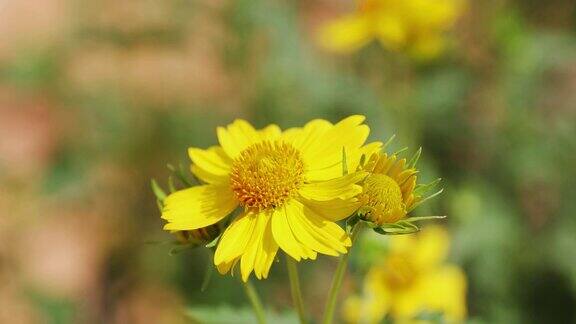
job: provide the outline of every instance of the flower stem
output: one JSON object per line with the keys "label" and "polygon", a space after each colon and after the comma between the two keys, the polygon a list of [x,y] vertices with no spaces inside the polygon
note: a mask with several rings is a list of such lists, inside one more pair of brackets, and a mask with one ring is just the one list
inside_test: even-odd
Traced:
{"label": "flower stem", "polygon": [[264,310],[256,289],[250,281],[243,284],[244,289],[247,296],[251,303],[258,322],[260,324],[265,324],[266,320]]}
{"label": "flower stem", "polygon": [[[336,307],[338,294],[340,290],[341,286],[347,267],[349,259],[350,251],[346,254],[341,255],[333,279],[328,298],[326,304],[322,324],[330,324],[333,322],[334,312]],[[362,226],[362,222],[358,222],[354,227],[352,231],[351,238],[353,244],[356,239]]]}
{"label": "flower stem", "polygon": [[305,316],[304,305],[301,292],[300,284],[298,272],[296,261],[290,256],[286,255],[286,261],[289,278],[290,281],[291,291],[294,307],[296,308],[299,318],[301,324],[306,323]]}

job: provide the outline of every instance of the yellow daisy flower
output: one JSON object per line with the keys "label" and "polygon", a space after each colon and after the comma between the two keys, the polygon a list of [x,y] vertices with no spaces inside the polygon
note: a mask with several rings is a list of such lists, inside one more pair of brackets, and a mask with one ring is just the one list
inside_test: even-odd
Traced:
{"label": "yellow daisy flower", "polygon": [[324,26],[320,32],[320,42],[326,48],[335,52],[346,53],[356,51],[374,39],[379,40],[382,45],[389,50],[406,52],[416,59],[430,59],[436,57],[443,51],[445,44],[444,33],[452,27],[457,19],[462,13],[464,8],[462,0],[406,0],[402,1],[390,0],[360,0],[356,12],[340,18]]}
{"label": "yellow daisy flower", "polygon": [[366,171],[353,172],[351,167],[343,177],[343,149],[350,166],[358,164],[362,156],[379,148],[381,143],[374,143],[364,146],[369,133],[369,127],[363,124],[364,116],[351,116],[335,124],[320,119],[311,121],[302,128],[293,128],[282,132],[278,126],[270,125],[258,131],[244,120],[236,120],[225,128],[220,126],[217,130],[219,145],[208,149],[190,148],[189,153],[192,163],[191,170],[204,184],[176,192],[166,198],[162,218],[168,222],[163,229],[170,230],[191,230],[217,223],[241,206],[241,210],[221,236],[213,259],[220,273],[226,273],[239,262],[242,278],[245,282],[253,270],[258,279],[267,277],[272,263],[279,248],[296,260],[317,258],[317,253],[335,256],[346,252],[351,243],[347,234],[336,222],[351,215],[359,206],[356,197],[363,190],[357,183],[366,176]]}
{"label": "yellow daisy flower", "polygon": [[369,159],[367,163],[362,166],[361,170],[368,172],[369,176],[363,181],[363,191],[359,196],[362,206],[359,212],[363,218],[377,225],[394,223],[404,218],[415,206],[423,198],[415,192],[418,171],[414,166],[419,152],[409,164],[405,158],[400,159],[396,154],[389,155],[386,153],[374,153]]}
{"label": "yellow daisy flower", "polygon": [[362,296],[352,296],[345,301],[344,316],[348,323],[379,323],[386,315],[390,315],[395,323],[421,323],[413,318],[426,313],[441,313],[446,323],[462,323],[466,316],[466,277],[462,270],[455,265],[444,263],[445,259],[449,250],[450,239],[447,232],[439,226],[425,227],[418,235],[409,235],[391,236],[390,241],[390,250],[383,262],[371,268],[365,277]]}

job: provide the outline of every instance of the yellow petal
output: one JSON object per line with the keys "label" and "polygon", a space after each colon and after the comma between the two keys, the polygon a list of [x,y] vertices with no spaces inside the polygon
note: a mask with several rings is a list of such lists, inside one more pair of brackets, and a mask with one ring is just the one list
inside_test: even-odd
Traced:
{"label": "yellow petal", "polygon": [[226,127],[217,127],[217,134],[219,142],[223,149],[230,158],[235,159],[240,153],[240,152],[249,146],[261,140],[259,133],[247,122],[244,120],[238,119]]}
{"label": "yellow petal", "polygon": [[349,53],[357,50],[367,44],[373,38],[373,33],[370,21],[367,17],[360,15],[352,15],[340,18],[324,26],[319,33],[319,44],[328,50],[340,53]]}
{"label": "yellow petal", "polygon": [[407,28],[404,23],[403,19],[397,15],[386,14],[378,17],[376,24],[376,35],[378,39],[382,44],[386,48],[394,50],[398,50],[402,48],[406,43],[408,39],[408,33]]}
{"label": "yellow petal", "polygon": [[[347,118],[334,125],[325,121],[317,120],[307,124],[300,132],[296,132],[292,133],[293,145],[301,151],[306,167],[306,178],[311,181],[326,180],[332,179],[342,175],[342,164],[343,150],[346,151],[347,161],[349,156],[351,162],[348,166],[349,172],[354,171],[362,153],[362,147],[369,133],[369,126],[361,124],[365,120],[365,116],[355,115]],[[346,137],[341,135],[346,133]]]}
{"label": "yellow petal", "polygon": [[327,220],[320,216],[298,201],[293,200],[286,204],[286,209],[289,221],[295,237],[305,246],[316,252],[336,256],[340,253],[347,253],[346,247],[351,245],[350,239],[343,229],[339,227],[336,223]]}
{"label": "yellow petal", "polygon": [[240,215],[230,224],[221,237],[216,250],[214,258],[214,263],[217,265],[231,261],[241,256],[245,251],[248,243],[251,238],[256,226],[258,214],[248,212]]}
{"label": "yellow petal", "polygon": [[166,199],[162,214],[162,218],[169,222],[164,226],[164,230],[189,230],[201,228],[216,223],[225,217],[235,209],[238,204],[232,192],[228,186],[208,185],[202,185],[178,191],[169,195]]}
{"label": "yellow petal", "polygon": [[286,202],[285,205],[274,210],[271,221],[273,238],[282,250],[283,250],[289,255],[296,260],[299,261],[303,258],[316,259],[316,253],[302,244],[295,237],[288,221],[288,216],[286,208]]}
{"label": "yellow petal", "polygon": [[309,180],[324,180],[331,179],[325,177],[327,172],[333,172],[332,178],[342,175],[342,162],[343,150],[345,150],[346,154],[354,157],[359,155],[359,151],[364,144],[370,131],[369,126],[362,124],[366,117],[359,115],[354,115],[344,119],[331,127],[324,127],[314,132],[306,132],[308,124],[300,135],[308,139],[300,145],[296,144],[300,150],[308,170],[306,175]]}
{"label": "yellow petal", "polygon": [[418,240],[417,246],[413,254],[414,260],[422,267],[433,267],[442,263],[446,258],[448,254],[450,246],[450,240],[448,232],[443,227],[431,225],[424,228],[417,236]]}
{"label": "yellow petal", "polygon": [[320,215],[324,218],[331,221],[338,221],[348,217],[352,215],[361,205],[359,201],[355,199],[350,199],[346,200],[337,198],[335,199],[324,201],[320,201],[301,198],[300,200],[309,208],[316,213]]}
{"label": "yellow petal", "polygon": [[267,278],[269,271],[274,260],[278,249],[278,245],[273,237],[270,219],[271,215],[267,215],[265,219],[265,223],[263,228],[262,235],[255,258],[254,263],[254,273],[258,279]]}
{"label": "yellow petal", "polygon": [[[263,238],[268,227],[268,223],[270,218],[270,215],[266,213],[258,213],[256,217],[256,222],[253,233],[249,239],[245,250],[241,258],[240,264],[241,270],[242,279],[245,283],[247,281],[250,274],[255,268],[255,264],[257,257],[258,252],[261,247],[263,243]],[[258,279],[261,279],[261,271],[257,275]]]}
{"label": "yellow petal", "polygon": [[228,181],[232,161],[226,154],[222,148],[218,146],[213,146],[206,150],[204,150],[197,148],[189,148],[188,152],[193,164],[191,169],[193,174],[206,183],[223,183]]}
{"label": "yellow petal", "polygon": [[282,133],[280,127],[274,124],[272,124],[259,131],[260,137],[261,140],[265,140],[272,141],[281,137]]}
{"label": "yellow petal", "polygon": [[466,279],[464,273],[458,267],[447,265],[434,270],[423,273],[413,285],[401,293],[396,295],[391,312],[394,318],[406,323],[423,309],[435,312],[443,312],[447,322],[454,323],[460,323],[466,318]]}
{"label": "yellow petal", "polygon": [[319,201],[326,201],[339,198],[342,199],[349,199],[354,197],[362,191],[362,187],[356,184],[367,176],[367,172],[356,172],[335,179],[303,184],[299,191],[301,196],[307,199]]}

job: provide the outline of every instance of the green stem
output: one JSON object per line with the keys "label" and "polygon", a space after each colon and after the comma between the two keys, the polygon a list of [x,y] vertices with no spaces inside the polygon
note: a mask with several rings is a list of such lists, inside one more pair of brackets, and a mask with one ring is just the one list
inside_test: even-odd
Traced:
{"label": "green stem", "polygon": [[[334,312],[337,304],[338,296],[342,283],[347,267],[351,250],[347,254],[343,254],[340,258],[333,279],[328,298],[326,303],[325,310],[322,322],[324,324],[330,324],[333,322]],[[352,231],[351,238],[353,244],[356,239],[362,226],[362,222],[358,222],[354,227]]]}
{"label": "green stem", "polygon": [[290,256],[286,255],[286,261],[289,278],[290,281],[291,291],[294,307],[296,308],[299,318],[301,324],[306,323],[305,316],[304,305],[302,297],[299,278],[297,266],[296,261]]}
{"label": "green stem", "polygon": [[264,310],[256,289],[250,281],[243,284],[244,289],[247,296],[250,301],[259,324],[265,324],[266,320]]}

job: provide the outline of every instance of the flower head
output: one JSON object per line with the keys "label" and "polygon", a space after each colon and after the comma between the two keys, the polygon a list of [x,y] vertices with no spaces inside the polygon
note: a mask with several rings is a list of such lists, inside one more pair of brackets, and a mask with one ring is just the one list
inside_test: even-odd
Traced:
{"label": "flower head", "polygon": [[425,313],[441,313],[445,321],[458,323],[464,321],[466,314],[466,279],[462,270],[455,265],[445,263],[445,259],[449,249],[449,238],[447,233],[443,228],[436,226],[425,227],[418,235],[411,235],[391,236],[390,241],[390,251],[382,261],[371,268],[365,278],[362,295],[349,298],[345,303],[344,314],[349,323],[379,323],[388,313],[397,323],[413,323],[416,317]]}
{"label": "flower head", "polygon": [[378,39],[383,46],[390,50],[405,52],[417,59],[429,59],[438,56],[444,48],[444,33],[449,30],[463,11],[463,0],[406,0],[402,1],[388,0],[360,0],[356,12],[352,13],[326,25],[320,32],[320,40],[323,46],[330,50],[343,53],[355,51],[362,47],[374,39]]}
{"label": "flower head", "polygon": [[414,192],[416,186],[418,170],[412,165],[407,165],[407,160],[404,158],[400,159],[396,154],[389,155],[386,153],[374,153],[366,164],[361,169],[370,173],[363,183],[363,190],[359,197],[363,205],[361,211],[363,217],[377,225],[382,225],[386,223],[393,223],[405,217],[407,212],[422,198]]}
{"label": "flower head", "polygon": [[335,124],[322,120],[313,120],[301,128],[292,128],[283,132],[274,124],[257,131],[247,121],[237,120],[225,128],[221,127],[217,129],[219,144],[206,150],[195,148],[188,149],[192,164],[191,171],[205,184],[175,192],[166,198],[162,216],[168,222],[164,228],[171,231],[192,230],[219,223],[240,206],[240,211],[220,237],[214,259],[215,264],[221,273],[226,273],[239,262],[242,278],[245,282],[253,270],[257,278],[266,278],[279,248],[296,260],[316,258],[318,253],[336,256],[346,252],[351,243],[350,238],[335,222],[349,216],[360,206],[356,197],[363,189],[357,184],[368,174],[363,171],[343,170],[343,149],[351,165],[357,165],[362,156],[378,149],[381,143],[364,144],[369,132],[369,127],[363,124],[364,116],[351,116]]}

